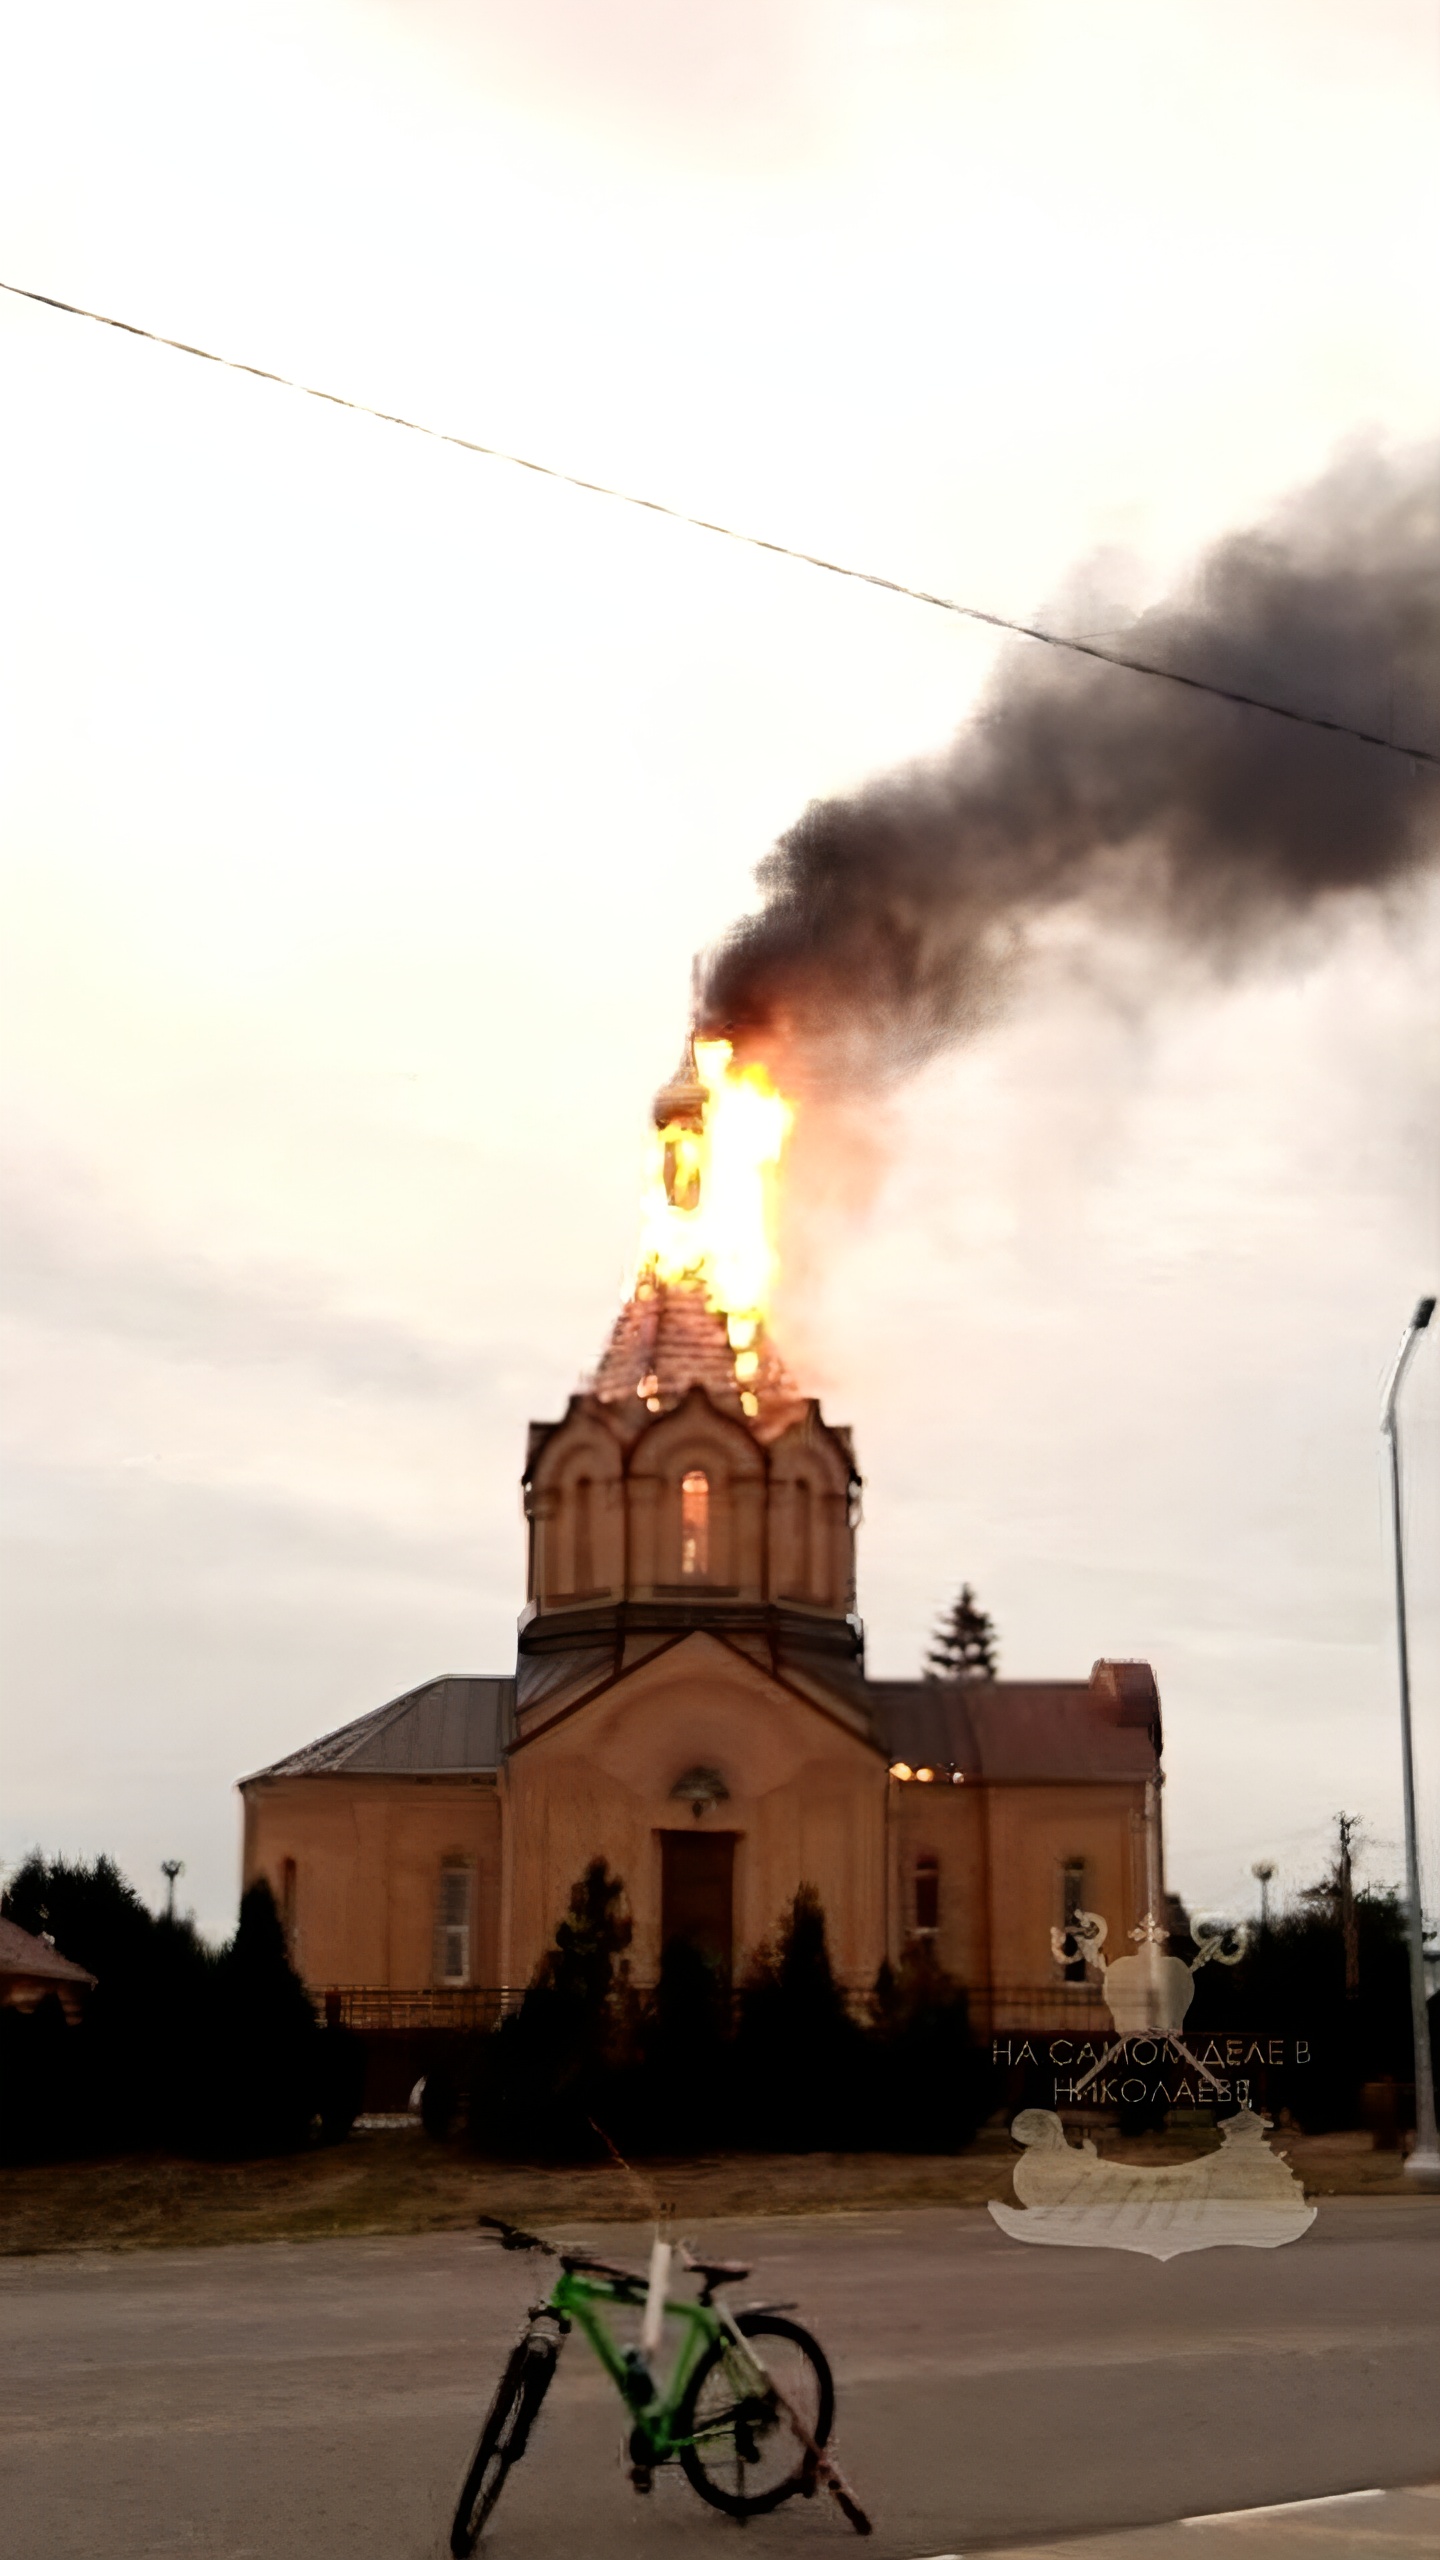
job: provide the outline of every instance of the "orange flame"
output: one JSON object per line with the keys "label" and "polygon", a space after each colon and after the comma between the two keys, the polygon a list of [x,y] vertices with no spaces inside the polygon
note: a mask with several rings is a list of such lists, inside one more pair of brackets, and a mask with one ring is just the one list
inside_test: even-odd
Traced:
{"label": "orange flame", "polygon": [[696,1040],[693,1044],[694,1077],[689,1079],[689,1051],[681,1079],[658,1098],[643,1201],[638,1281],[686,1282],[703,1287],[709,1307],[724,1314],[741,1382],[757,1374],[756,1343],[779,1270],[775,1239],[779,1166],[795,1113],[761,1064],[736,1067],[728,1040]]}

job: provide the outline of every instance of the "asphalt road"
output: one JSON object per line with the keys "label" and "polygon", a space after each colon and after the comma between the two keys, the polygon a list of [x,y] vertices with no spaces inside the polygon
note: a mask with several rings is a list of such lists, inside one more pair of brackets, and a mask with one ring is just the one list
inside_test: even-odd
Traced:
{"label": "asphalt road", "polygon": [[[734,2298],[793,2299],[830,2350],[840,2391],[837,2448],[875,2522],[874,2560],[900,2560],[1435,2477],[1440,2433],[1440,2199],[1332,2201],[1303,2240],[1273,2252],[1222,2249],[1162,2263],[1109,2252],[1021,2247],[978,2212],[937,2210],[705,2226],[691,2238],[750,2259],[756,2272]],[[5,2560],[156,2560],[171,2553],[240,2560],[426,2560],[442,2550],[451,2506],[501,2357],[535,2288],[537,2263],[458,2235],[6,2261],[0,2267],[0,2548]],[[699,2503],[677,2474],[641,2503],[624,2478],[619,2407],[580,2340],[571,2340],[528,2457],[509,2482],[487,2543],[497,2560],[658,2560],[731,2550],[737,2528]],[[817,2497],[746,2529],[747,2560],[814,2560],[853,2541],[832,2505]],[[609,2226],[594,2244],[639,2264],[647,2239]]]}

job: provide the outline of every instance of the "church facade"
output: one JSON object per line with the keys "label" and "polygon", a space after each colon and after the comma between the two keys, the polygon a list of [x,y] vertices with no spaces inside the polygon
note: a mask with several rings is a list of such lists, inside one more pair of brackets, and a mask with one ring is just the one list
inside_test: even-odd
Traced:
{"label": "church facade", "polygon": [[637,1980],[654,1979],[666,1939],[684,1935],[736,1978],[806,1881],[821,1893],[837,1972],[858,1991],[919,1936],[969,1989],[977,2016],[1033,2022],[1064,1980],[1049,1939],[1081,1907],[1106,1914],[1113,1948],[1160,1899],[1160,1702],[1147,1664],[1104,1660],[1082,1681],[869,1680],[854,1601],[858,1475],[850,1440],[773,1368],[745,1411],[724,1326],[696,1291],[658,1285],[627,1306],[596,1379],[556,1424],[533,1427],[524,1483],[530,1582],[513,1675],[438,1677],[243,1781],[245,1879],[269,1878],[304,1980],[355,2005],[471,1991],[514,1994],[531,1978],[585,1864],[602,1855],[627,1887]]}
{"label": "church facade", "polygon": [[513,1673],[437,1677],[244,1780],[244,1879],[269,1878],[299,1971],[319,2001],[360,2023],[462,2020],[518,1996],[546,1951],[578,1876],[598,1856],[623,1880],[634,1927],[632,1972],[653,1982],[667,1940],[685,1937],[736,1981],[805,1883],[821,1895],[836,1971],[857,1996],[920,1940],[966,1988],[981,2026],[1088,2018],[1096,1998],[1051,1951],[1051,1934],[1082,1908],[1105,1914],[1112,1950],[1162,1901],[1159,1698],[1148,1664],[1107,1659],[1080,1680],[870,1680],[855,1599],[860,1477],[850,1436],[792,1383],[762,1327],[728,1321],[702,1276],[648,1270],[622,1311],[597,1373],[557,1422],[531,1426],[523,1482],[529,1573]]}

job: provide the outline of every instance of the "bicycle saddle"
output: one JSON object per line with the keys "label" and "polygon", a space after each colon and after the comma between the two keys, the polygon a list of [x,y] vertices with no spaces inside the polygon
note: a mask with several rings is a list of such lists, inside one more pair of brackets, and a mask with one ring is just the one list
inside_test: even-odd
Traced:
{"label": "bicycle saddle", "polygon": [[736,2261],[705,2261],[687,2256],[686,2263],[687,2269],[702,2279],[705,2292],[709,2292],[716,2284],[743,2280],[750,2272],[749,2265]]}

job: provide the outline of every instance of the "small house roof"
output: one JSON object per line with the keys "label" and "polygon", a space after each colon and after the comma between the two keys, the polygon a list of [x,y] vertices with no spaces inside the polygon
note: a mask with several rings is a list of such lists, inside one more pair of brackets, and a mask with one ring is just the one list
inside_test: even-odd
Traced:
{"label": "small house roof", "polygon": [[240,1782],[287,1776],[334,1774],[460,1774],[497,1770],[513,1734],[516,1683],[513,1676],[442,1675],[303,1747]]}
{"label": "small house roof", "polygon": [[63,1956],[43,1938],[34,1936],[9,1919],[0,1918],[0,1978],[44,1979],[93,1987],[97,1978],[82,1967]]}

